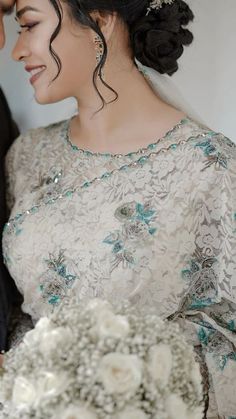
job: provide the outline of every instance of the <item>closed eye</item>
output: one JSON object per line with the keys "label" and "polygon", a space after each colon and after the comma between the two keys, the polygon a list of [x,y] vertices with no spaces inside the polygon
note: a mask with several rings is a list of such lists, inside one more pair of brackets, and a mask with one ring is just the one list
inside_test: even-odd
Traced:
{"label": "closed eye", "polygon": [[[37,25],[38,25],[39,22],[37,22],[33,23],[24,25],[20,25],[21,28],[26,28],[26,31],[30,31]],[[23,31],[18,31],[18,34],[21,34],[22,32]]]}

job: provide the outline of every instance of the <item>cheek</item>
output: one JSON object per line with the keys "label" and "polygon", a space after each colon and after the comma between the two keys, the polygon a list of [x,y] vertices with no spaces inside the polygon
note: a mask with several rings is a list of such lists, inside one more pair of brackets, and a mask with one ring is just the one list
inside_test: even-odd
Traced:
{"label": "cheek", "polygon": [[40,62],[45,63],[46,66],[47,64],[47,62],[50,61],[51,53],[50,55],[49,46],[49,42],[47,38],[45,38],[45,39],[40,36],[37,36],[36,33],[33,37],[32,35],[29,41],[29,47],[34,56],[40,58],[41,61]]}
{"label": "cheek", "polygon": [[63,59],[62,64],[64,68],[64,74],[66,74],[74,81],[78,80],[82,81],[91,80],[96,66],[95,52],[91,49],[91,45],[80,45],[76,44],[70,49],[66,48],[62,54]]}

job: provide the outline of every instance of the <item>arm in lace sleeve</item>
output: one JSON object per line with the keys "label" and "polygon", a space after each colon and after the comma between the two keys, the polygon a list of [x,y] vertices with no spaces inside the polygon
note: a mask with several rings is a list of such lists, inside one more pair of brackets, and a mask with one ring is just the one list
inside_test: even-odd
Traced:
{"label": "arm in lace sleeve", "polygon": [[[13,210],[17,195],[20,193],[20,185],[23,186],[24,182],[23,170],[27,163],[25,157],[25,137],[21,136],[20,135],[9,150],[5,159],[6,194],[8,218],[9,218],[12,210]],[[9,293],[11,300],[11,310],[8,323],[7,343],[6,350],[16,346],[22,339],[25,333],[33,327],[31,319],[29,316],[22,312],[21,307],[23,299],[16,286],[13,280],[6,271],[6,276],[8,283]]]}
{"label": "arm in lace sleeve", "polygon": [[206,418],[214,419],[236,419],[236,145],[220,134],[212,141],[205,141],[196,145],[203,156],[203,164],[201,172],[201,185],[203,185],[204,173],[206,177],[205,185],[200,190],[192,228],[195,238],[195,251],[190,257],[182,271],[182,276],[188,285],[180,303],[179,309],[176,315],[186,331],[187,335],[192,337],[195,341],[194,345],[199,348],[204,359],[205,367],[205,375],[210,384],[209,399],[209,406]]}

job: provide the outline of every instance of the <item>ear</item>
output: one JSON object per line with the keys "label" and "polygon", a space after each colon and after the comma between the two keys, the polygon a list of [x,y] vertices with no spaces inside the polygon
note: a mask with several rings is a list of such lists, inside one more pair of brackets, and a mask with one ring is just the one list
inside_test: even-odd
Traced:
{"label": "ear", "polygon": [[117,13],[111,13],[94,11],[91,14],[92,19],[97,23],[99,27],[102,32],[107,43],[110,39],[114,31],[118,18]]}

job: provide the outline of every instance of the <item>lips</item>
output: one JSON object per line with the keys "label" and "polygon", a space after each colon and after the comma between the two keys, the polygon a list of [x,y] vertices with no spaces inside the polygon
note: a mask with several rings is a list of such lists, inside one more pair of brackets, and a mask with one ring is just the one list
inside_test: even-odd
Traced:
{"label": "lips", "polygon": [[25,69],[26,71],[31,73],[32,76],[29,81],[30,81],[31,85],[32,84],[38,79],[46,68],[46,66],[26,66]]}

